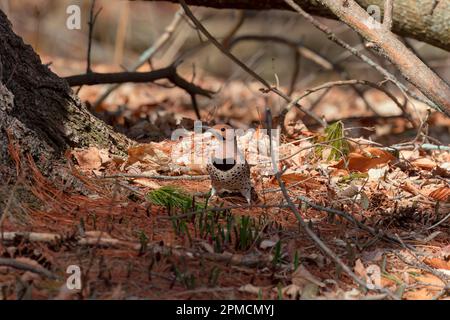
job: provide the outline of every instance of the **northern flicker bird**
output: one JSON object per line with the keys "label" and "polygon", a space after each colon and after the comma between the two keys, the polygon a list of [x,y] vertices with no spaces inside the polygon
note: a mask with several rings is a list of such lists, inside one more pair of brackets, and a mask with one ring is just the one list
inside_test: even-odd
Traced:
{"label": "northern flicker bird", "polygon": [[256,194],[252,186],[250,178],[250,168],[242,153],[238,149],[236,137],[234,133],[234,129],[230,126],[223,124],[214,126],[210,129],[215,137],[219,140],[218,150],[210,156],[206,169],[211,178],[211,183],[212,187],[211,196],[221,193],[225,191],[232,192],[240,192],[250,205],[252,199],[252,195]]}

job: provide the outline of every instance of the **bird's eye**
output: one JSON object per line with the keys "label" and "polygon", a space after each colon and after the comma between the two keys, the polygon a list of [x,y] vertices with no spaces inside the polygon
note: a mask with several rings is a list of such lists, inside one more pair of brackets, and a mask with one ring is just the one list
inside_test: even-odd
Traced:
{"label": "bird's eye", "polygon": [[225,128],[221,128],[221,131],[224,132],[225,130]]}

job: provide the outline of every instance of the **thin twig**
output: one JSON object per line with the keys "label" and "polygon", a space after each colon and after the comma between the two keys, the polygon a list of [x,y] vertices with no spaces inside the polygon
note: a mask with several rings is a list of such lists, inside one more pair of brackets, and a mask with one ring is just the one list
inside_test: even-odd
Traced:
{"label": "thin twig", "polygon": [[[270,152],[272,160],[272,166],[277,180],[283,195],[289,207],[300,224],[302,228],[316,245],[324,252],[338,265],[357,283],[364,288],[368,290],[372,290],[376,291],[380,293],[385,293],[389,295],[392,299],[399,299],[389,290],[381,288],[373,288],[368,286],[366,282],[360,279],[328,246],[317,236],[315,232],[311,230],[309,226],[300,214],[296,206],[289,195],[282,177],[284,170],[280,171],[278,169],[277,162],[276,164],[274,150],[272,144],[270,144]],[[269,133],[271,129],[271,123],[267,122],[268,128]],[[270,109],[266,108],[266,112],[270,112]],[[269,115],[266,117],[270,117],[270,113]]]}
{"label": "thin twig", "polygon": [[426,228],[426,230],[430,230],[435,228],[443,223],[450,218],[450,213],[447,215],[442,219],[436,223],[431,226]]}
{"label": "thin twig", "polygon": [[274,35],[260,35],[248,34],[235,37],[230,41],[229,48],[230,50],[241,41],[256,41],[260,42],[262,41],[266,42],[266,41],[278,43],[283,44],[293,49],[306,59],[310,60],[319,66],[326,70],[332,70],[334,65],[330,62],[324,57],[310,48],[306,47],[305,45],[283,37]]}
{"label": "thin twig", "polygon": [[276,177],[284,197],[288,204],[291,210],[294,214],[303,229],[307,234],[319,248],[329,256],[335,263],[341,267],[343,271],[349,275],[354,281],[364,288],[389,295],[393,299],[397,300],[399,298],[393,294],[390,290],[382,288],[368,286],[366,282],[361,279],[351,270],[349,266],[342,261],[316,234],[310,229],[308,225],[302,217],[299,212],[296,206],[290,197],[283,181],[281,178],[281,172],[277,172]]}
{"label": "thin twig", "polygon": [[[179,0],[180,3],[189,19],[193,22],[198,30],[207,37],[209,41],[225,55],[245,71],[255,79],[266,87],[267,92],[272,92],[278,95],[291,104],[292,101],[290,97],[276,87],[271,86],[268,82],[251,69],[244,63],[235,56],[228,50],[215,38],[211,34],[200,22],[193,14],[187,5],[184,0]],[[296,103],[296,106],[303,112],[313,119],[322,126],[326,126],[325,122],[317,116]]]}
{"label": "thin twig", "polygon": [[197,99],[195,94],[190,94],[192,104],[193,108],[198,120],[201,120],[201,116],[200,111],[198,105]]}
{"label": "thin twig", "polygon": [[[182,20],[184,14],[183,10],[179,9],[175,14],[173,19],[166,28],[163,34],[148,48],[142,53],[135,64],[131,67],[129,71],[135,71],[144,64],[156,54],[165,46],[172,36],[174,32],[179,25]],[[121,85],[119,84],[115,84],[108,87],[104,93],[94,102],[93,107],[94,109],[99,105],[116,89]]]}
{"label": "thin twig", "polygon": [[[325,207],[317,204],[313,202],[309,199],[303,196],[297,196],[298,199],[305,203],[309,206],[315,209],[327,212],[341,217],[352,223],[356,226],[374,236],[382,236],[382,238],[397,244],[401,244],[398,239],[394,236],[381,231],[377,232],[375,229],[364,224],[356,219],[350,214],[340,210]],[[407,247],[411,248],[410,246]]]}
{"label": "thin twig", "polygon": [[320,22],[311,15],[305,11],[298,5],[292,0],[284,0],[284,1],[313,25],[328,36],[329,39],[350,52],[352,54],[373,68],[383,75],[387,80],[392,82],[403,92],[417,100],[424,103],[435,109],[438,107],[427,99],[424,99],[413,92],[397,79],[393,74],[370,58],[359,51],[335,35],[329,28],[329,27]]}
{"label": "thin twig", "polygon": [[90,13],[88,24],[89,28],[88,35],[88,39],[87,60],[87,64],[86,73],[90,73],[92,72],[91,65],[91,53],[92,43],[93,31],[95,24],[97,18],[102,9],[101,7],[94,15],[95,3],[96,5],[96,0],[91,0]]}
{"label": "thin twig", "polygon": [[238,12],[238,18],[234,26],[232,26],[232,27],[225,37],[223,38],[222,42],[221,42],[224,47],[228,47],[231,39],[233,38],[242,26],[244,24],[246,17],[246,11],[244,10],[242,10]]}
{"label": "thin twig", "polygon": [[153,82],[162,79],[166,79],[168,80],[178,87],[183,89],[190,94],[206,96],[210,98],[214,92],[202,88],[186,80],[177,74],[176,66],[172,65],[164,68],[147,72],[128,72],[106,73],[98,73],[92,72],[84,74],[71,76],[63,78],[72,86],[105,84],[112,83],[122,83],[131,82],[138,83]]}
{"label": "thin twig", "polygon": [[295,87],[300,70],[301,56],[297,50],[294,50],[294,67],[292,73],[292,75],[288,92],[288,94],[290,97],[295,90]]}
{"label": "thin twig", "polygon": [[398,240],[399,240],[402,245],[411,255],[417,262],[418,263],[409,262],[399,253],[395,251],[391,251],[404,262],[412,265],[428,272],[439,278],[444,284],[448,284],[449,279],[450,281],[450,276],[435,269],[422,262],[419,258],[413,251],[414,250],[409,249],[399,236],[397,235]]}
{"label": "thin twig", "polygon": [[204,175],[190,176],[186,175],[178,176],[168,176],[160,175],[138,174],[132,174],[120,173],[122,174],[117,174],[105,176],[100,177],[103,178],[107,179],[116,178],[145,178],[159,180],[189,180],[193,181],[198,180],[206,180],[210,179],[209,175]]}
{"label": "thin twig", "polygon": [[[146,244],[146,250],[155,253],[160,253],[163,255],[171,255],[193,259],[203,259],[248,267],[255,267],[260,265],[267,266],[271,264],[273,257],[267,254],[233,254],[228,252],[220,253],[201,252],[192,250],[187,248],[183,248],[167,246],[161,246],[159,242],[154,244]],[[109,237],[105,232],[102,231],[92,235],[75,239],[75,244],[85,247],[94,247],[94,249],[101,247],[122,247],[131,249],[140,252],[143,248],[143,244],[139,242],[131,242]],[[55,243],[55,241],[60,243],[66,241],[74,241],[73,237],[66,237],[58,234],[25,232],[7,232],[5,235],[5,241],[14,241],[18,239],[26,239],[32,242]],[[92,266],[92,260],[88,264]],[[0,266],[2,261],[0,257]]]}
{"label": "thin twig", "polygon": [[[335,86],[343,86],[348,85],[353,86],[358,85],[363,85],[371,87],[377,90],[382,92],[390,98],[397,106],[402,112],[402,113],[411,124],[415,127],[417,126],[414,121],[409,115],[404,107],[404,105],[398,101],[398,99],[391,93],[380,85],[366,80],[360,80],[352,79],[350,80],[345,80],[339,81],[329,82],[307,90],[299,97],[296,99],[301,99],[314,92],[320,90],[329,88]],[[358,94],[359,92],[356,87],[355,89]]]}
{"label": "thin twig", "polygon": [[[290,96],[294,90],[294,86],[298,73],[298,65],[300,56],[314,62],[325,70],[334,70],[342,76],[347,81],[349,78],[348,74],[339,66],[329,61],[318,53],[300,43],[288,39],[280,36],[268,35],[248,35],[244,35],[234,38],[230,43],[230,50],[235,45],[241,41],[270,41],[286,45],[292,48],[295,53],[294,69],[288,94]],[[359,89],[352,85],[352,87],[370,110],[377,114],[376,110],[372,107]],[[313,112],[313,108],[309,108],[309,111]]]}

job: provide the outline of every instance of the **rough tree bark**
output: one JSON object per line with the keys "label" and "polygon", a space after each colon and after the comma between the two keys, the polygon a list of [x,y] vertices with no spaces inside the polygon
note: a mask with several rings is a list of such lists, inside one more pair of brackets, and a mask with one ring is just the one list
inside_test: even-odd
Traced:
{"label": "rough tree bark", "polygon": [[72,91],[66,82],[55,74],[46,66],[41,63],[40,59],[30,46],[25,44],[12,30],[11,25],[4,13],[0,9],[0,182],[11,173],[12,161],[8,151],[9,135],[22,150],[31,155],[43,171],[52,172],[52,162],[61,158],[67,148],[80,147],[95,145],[107,148],[116,153],[123,151],[130,142],[126,137],[115,132],[102,121],[92,115],[85,106]]}
{"label": "rough tree bark", "polygon": [[[450,51],[450,0],[395,0],[394,4],[393,27],[393,31],[399,35],[416,39],[436,46],[448,51]],[[186,3],[192,5],[219,8],[249,9],[260,10],[276,9],[293,10],[283,0],[187,0]],[[324,7],[316,0],[297,0],[296,2],[305,10],[312,14],[333,18],[337,18],[334,14]],[[377,5],[383,11],[384,0],[357,0],[355,1],[365,9],[372,5]],[[177,0],[144,0],[147,1],[168,1],[177,3]]]}

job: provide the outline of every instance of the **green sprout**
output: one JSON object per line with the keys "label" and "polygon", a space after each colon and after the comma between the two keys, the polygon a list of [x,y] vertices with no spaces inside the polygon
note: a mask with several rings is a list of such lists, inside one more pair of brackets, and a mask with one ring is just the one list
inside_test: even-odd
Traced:
{"label": "green sprout", "polygon": [[325,130],[325,135],[318,139],[318,143],[322,144],[316,147],[316,152],[320,154],[327,148],[324,144],[329,146],[331,148],[330,153],[327,160],[329,161],[334,160],[338,160],[345,156],[349,154],[350,150],[350,146],[348,142],[345,137],[344,130],[344,125],[340,120],[328,126]]}

